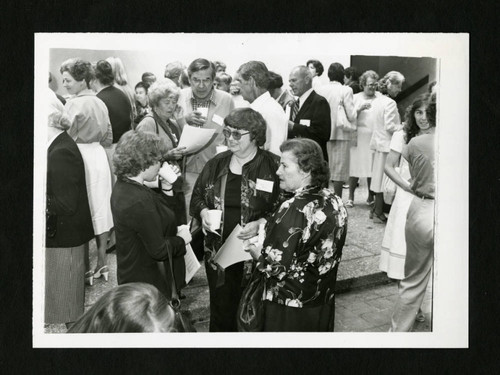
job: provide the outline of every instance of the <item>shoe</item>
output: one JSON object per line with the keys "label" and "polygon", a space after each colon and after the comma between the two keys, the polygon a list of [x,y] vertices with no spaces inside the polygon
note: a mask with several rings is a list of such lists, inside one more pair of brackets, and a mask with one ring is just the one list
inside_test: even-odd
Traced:
{"label": "shoe", "polygon": [[108,266],[104,266],[99,269],[100,270],[95,271],[93,278],[96,279],[100,278],[102,275],[107,283],[109,276],[109,271]]}
{"label": "shoe", "polygon": [[108,249],[107,247],[106,254],[112,253],[111,252],[115,251],[116,247],[116,245],[114,245],[110,246]]}
{"label": "shoe", "polygon": [[349,188],[349,184],[344,184],[343,187],[343,189],[348,189]]}
{"label": "shoe", "polygon": [[366,204],[370,206],[374,205],[375,201],[373,200],[368,200],[367,199]]}
{"label": "shoe", "polygon": [[374,223],[378,223],[385,224],[387,222],[387,218],[383,213],[380,215],[373,213],[373,221]]}
{"label": "shoe", "polygon": [[85,274],[85,283],[88,285],[92,286],[93,284],[94,272],[92,271],[87,271]]}
{"label": "shoe", "polygon": [[346,205],[345,203],[345,207],[351,208],[354,207],[354,203],[353,200],[347,200]]}

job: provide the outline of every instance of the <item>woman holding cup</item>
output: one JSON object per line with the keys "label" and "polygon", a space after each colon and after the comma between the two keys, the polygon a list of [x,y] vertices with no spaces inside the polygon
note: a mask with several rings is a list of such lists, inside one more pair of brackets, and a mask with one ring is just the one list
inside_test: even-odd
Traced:
{"label": "woman holding cup", "polygon": [[[151,284],[158,288],[168,298],[171,292],[169,281],[165,279],[158,263],[166,261],[171,252],[177,288],[185,284],[183,280],[185,246],[192,240],[187,225],[177,226],[176,215],[171,208],[174,198],[172,185],[176,179],[176,172],[166,163],[162,164],[168,149],[164,141],[154,133],[130,130],[123,135],[117,145],[113,159],[117,180],[111,198],[111,205],[116,233],[117,273],[118,285],[133,282],[143,282]],[[156,180],[159,174],[161,182],[161,194],[145,186],[144,182]],[[180,270],[179,275],[175,270]]]}
{"label": "woman holding cup", "polygon": [[251,274],[253,261],[240,262],[230,266],[223,270],[213,260],[214,256],[237,225],[240,224],[243,228],[238,237],[243,240],[247,240],[257,235],[260,224],[264,224],[278,204],[279,191],[279,180],[276,174],[279,164],[279,157],[260,148],[265,142],[266,124],[261,114],[250,108],[239,108],[234,110],[225,118],[223,131],[229,150],[218,154],[206,164],[195,184],[190,205],[190,215],[200,221],[206,234],[205,239],[205,264],[210,293],[210,332],[220,332],[237,331],[236,322],[236,312],[243,289]]}

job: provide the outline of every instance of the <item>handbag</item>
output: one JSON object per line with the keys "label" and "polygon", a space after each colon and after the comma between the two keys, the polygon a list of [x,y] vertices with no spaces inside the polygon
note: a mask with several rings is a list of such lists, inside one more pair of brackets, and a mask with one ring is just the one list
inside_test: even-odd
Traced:
{"label": "handbag", "polygon": [[173,263],[171,249],[168,249],[168,254],[170,273],[172,281],[171,286],[171,297],[169,303],[172,308],[174,312],[174,325],[175,331],[180,332],[196,332],[196,329],[193,325],[190,318],[190,313],[186,311],[181,311],[181,302],[177,290],[174,276],[173,267]]}
{"label": "handbag", "polygon": [[347,118],[344,105],[343,106],[343,101],[341,100],[338,106],[336,127],[346,132],[352,132],[356,130],[356,126],[355,122],[351,123]]}
{"label": "handbag", "polygon": [[264,304],[263,297],[265,282],[265,273],[261,273],[257,266],[252,276],[250,283],[244,288],[237,312],[237,327],[239,332],[259,332],[263,331],[264,321]]}

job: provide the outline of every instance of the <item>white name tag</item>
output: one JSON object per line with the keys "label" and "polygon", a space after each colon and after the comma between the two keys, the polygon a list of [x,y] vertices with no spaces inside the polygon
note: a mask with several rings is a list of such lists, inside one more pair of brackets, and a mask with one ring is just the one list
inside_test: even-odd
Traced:
{"label": "white name tag", "polygon": [[212,118],[212,121],[221,126],[223,126],[223,121],[224,119],[220,116],[216,114],[214,114]]}
{"label": "white name tag", "polygon": [[257,178],[256,185],[256,189],[258,190],[267,192],[272,193],[273,189],[274,182]]}
{"label": "white name tag", "polygon": [[304,125],[309,127],[310,126],[310,122],[312,122],[308,119],[301,119],[300,122],[301,125]]}

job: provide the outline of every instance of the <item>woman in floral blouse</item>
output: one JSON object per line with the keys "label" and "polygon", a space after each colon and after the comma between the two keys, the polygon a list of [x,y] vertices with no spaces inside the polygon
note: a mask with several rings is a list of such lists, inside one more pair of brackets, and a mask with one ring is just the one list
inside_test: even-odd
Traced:
{"label": "woman in floral blouse", "polygon": [[[251,274],[252,261],[236,263],[223,270],[213,262],[213,257],[236,226],[239,223],[243,228],[238,237],[244,241],[257,235],[259,224],[264,224],[277,207],[280,191],[278,178],[276,174],[279,164],[279,157],[272,153],[258,148],[266,142],[266,124],[261,114],[250,108],[239,108],[231,112],[224,120],[224,134],[229,150],[217,155],[205,165],[194,187],[190,204],[190,213],[192,217],[200,220],[206,232],[205,241],[205,262],[210,294],[210,332],[220,332],[237,331],[236,322],[236,312],[243,289]],[[214,234],[210,228],[215,224],[211,222],[207,212],[212,209],[223,210],[219,233]]]}
{"label": "woman in floral blouse", "polygon": [[334,315],[334,294],[337,272],[347,231],[347,212],[340,198],[327,188],[329,179],[328,164],[324,161],[321,147],[310,139],[300,138],[286,141],[280,148],[282,153],[280,166],[277,172],[280,180],[280,188],[295,194],[289,199],[284,201],[269,221],[258,267],[266,275],[264,298],[265,314],[264,331],[307,331],[333,331]]}

